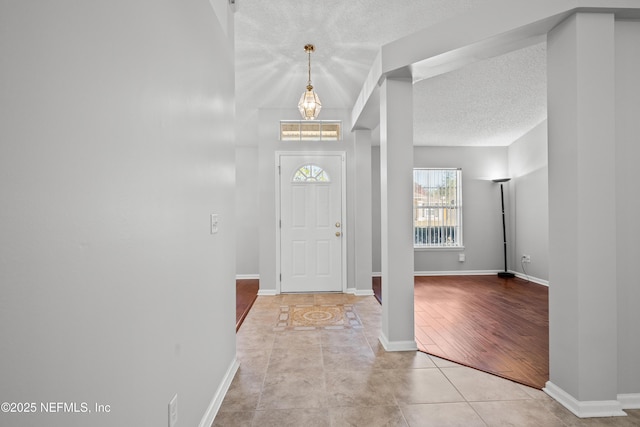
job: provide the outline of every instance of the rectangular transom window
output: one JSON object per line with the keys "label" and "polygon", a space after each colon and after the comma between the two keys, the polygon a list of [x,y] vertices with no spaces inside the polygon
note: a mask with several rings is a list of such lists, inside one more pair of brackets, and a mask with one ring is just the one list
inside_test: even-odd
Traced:
{"label": "rectangular transom window", "polygon": [[319,121],[303,120],[295,121],[284,120],[280,122],[280,140],[287,141],[337,141],[341,140],[341,121],[323,120]]}
{"label": "rectangular transom window", "polygon": [[414,173],[414,196],[413,201],[414,223],[414,248],[439,248],[462,247],[462,181],[460,169],[423,169],[415,168]]}

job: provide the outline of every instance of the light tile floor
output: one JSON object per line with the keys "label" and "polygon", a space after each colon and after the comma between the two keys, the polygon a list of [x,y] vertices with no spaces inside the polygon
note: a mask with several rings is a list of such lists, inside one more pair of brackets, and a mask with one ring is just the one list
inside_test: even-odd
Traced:
{"label": "light tile floor", "polygon": [[[359,297],[343,294],[297,294],[258,298],[237,334],[237,355],[240,367],[222,404],[213,426],[294,426],[365,426],[369,427],[384,426],[519,426],[551,427],[557,426],[640,426],[640,410],[627,411],[628,417],[579,419],[541,391],[534,389],[418,352],[385,352],[378,340],[381,321],[381,307],[374,297]],[[273,331],[281,306],[298,304],[353,304],[363,324],[363,329],[292,331]]]}

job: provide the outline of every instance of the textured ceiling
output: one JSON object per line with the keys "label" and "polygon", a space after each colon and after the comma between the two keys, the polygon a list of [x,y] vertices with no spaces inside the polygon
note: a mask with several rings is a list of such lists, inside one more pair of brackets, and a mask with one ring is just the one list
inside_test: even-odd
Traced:
{"label": "textured ceiling", "polygon": [[508,145],[546,119],[546,42],[536,45],[470,65],[452,72],[421,81],[414,85],[414,145]]}
{"label": "textured ceiling", "polygon": [[[307,43],[313,43],[317,50],[312,55],[312,82],[325,107],[351,109],[380,47],[385,44],[441,21],[486,5],[491,0],[322,0],[239,0],[235,20],[236,64],[236,94],[238,117],[254,118],[258,108],[294,108],[307,82],[307,59],[303,47]],[[422,145],[507,145],[546,118],[545,46],[541,44],[480,62],[452,72],[416,83],[414,93],[415,143]]]}

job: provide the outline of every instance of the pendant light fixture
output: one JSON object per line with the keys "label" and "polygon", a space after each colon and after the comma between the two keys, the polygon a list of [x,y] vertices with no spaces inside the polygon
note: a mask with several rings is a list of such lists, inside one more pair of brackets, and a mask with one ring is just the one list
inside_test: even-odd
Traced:
{"label": "pendant light fixture", "polygon": [[311,63],[310,59],[311,53],[315,51],[315,48],[313,44],[305,44],[304,49],[308,56],[308,81],[305,92],[302,95],[298,104],[298,108],[304,120],[313,120],[317,118],[321,109],[321,103],[317,94],[313,91],[313,87],[311,83]]}

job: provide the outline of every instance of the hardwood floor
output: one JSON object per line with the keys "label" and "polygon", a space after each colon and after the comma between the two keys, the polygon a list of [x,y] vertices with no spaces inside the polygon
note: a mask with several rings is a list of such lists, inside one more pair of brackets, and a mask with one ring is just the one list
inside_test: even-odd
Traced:
{"label": "hardwood floor", "polygon": [[382,298],[381,291],[382,293],[381,286],[381,277],[377,276],[373,276],[375,277],[372,277],[372,287],[374,294],[375,298],[377,299],[379,303],[382,303]]}
{"label": "hardwood floor", "polygon": [[[415,277],[415,334],[419,349],[426,353],[503,377],[541,390],[549,377],[548,334],[548,288],[516,278],[504,279],[492,276],[455,276]],[[237,330],[256,297],[258,289],[258,281],[237,281]],[[372,285],[376,297],[380,301],[381,278],[374,278]]]}
{"label": "hardwood floor", "polygon": [[549,378],[548,329],[548,288],[516,278],[502,279],[495,276],[444,276],[440,277],[415,277],[415,333],[418,346],[424,352],[528,385],[541,389]]}
{"label": "hardwood floor", "polygon": [[236,280],[236,332],[237,332],[256,299],[259,288],[259,279],[242,279],[240,280]]}

